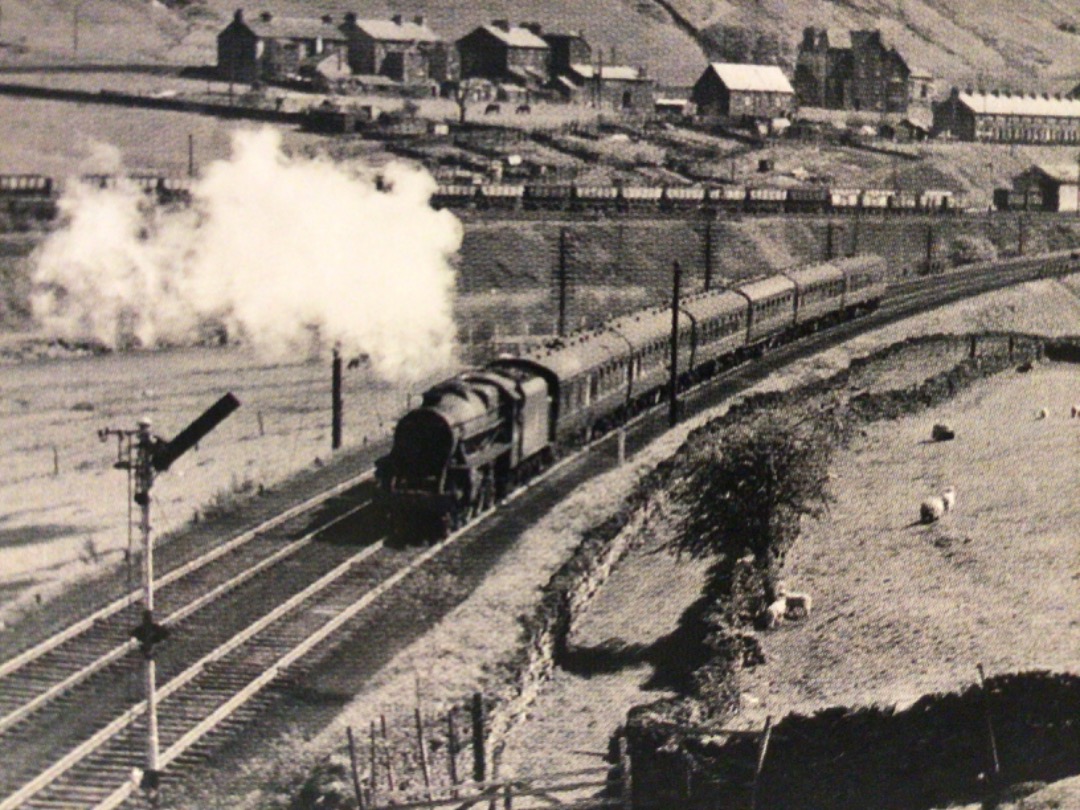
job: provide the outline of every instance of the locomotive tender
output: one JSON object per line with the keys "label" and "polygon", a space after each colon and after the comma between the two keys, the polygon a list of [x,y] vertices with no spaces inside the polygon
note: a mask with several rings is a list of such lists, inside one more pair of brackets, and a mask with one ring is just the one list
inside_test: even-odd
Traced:
{"label": "locomotive tender", "polygon": [[[661,400],[670,377],[671,311],[656,307],[616,318],[598,329],[559,338],[521,356],[493,360],[482,369],[463,372],[427,390],[420,406],[403,416],[396,427],[391,452],[376,463],[376,474],[383,504],[390,515],[413,530],[443,532],[458,527],[505,496],[512,488],[552,462],[560,448],[572,446],[607,430]],[[700,380],[789,339],[876,308],[885,292],[885,261],[877,256],[865,255],[811,266],[727,289],[688,295],[680,304],[678,316],[678,371],[681,386]]]}

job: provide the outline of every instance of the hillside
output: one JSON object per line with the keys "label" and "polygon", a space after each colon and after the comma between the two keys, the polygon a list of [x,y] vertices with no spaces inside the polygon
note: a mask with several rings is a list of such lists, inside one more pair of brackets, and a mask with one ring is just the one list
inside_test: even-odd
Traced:
{"label": "hillside", "polygon": [[[617,60],[644,64],[665,84],[689,84],[698,76],[706,60],[700,42],[717,58],[735,40],[724,27],[743,27],[779,39],[781,61],[791,61],[803,27],[813,24],[841,28],[879,27],[916,64],[940,76],[942,88],[952,83],[1009,86],[1015,89],[1069,90],[1080,78],[1080,34],[1080,7],[1057,0],[1027,0],[1019,4],[999,0],[679,0],[351,0],[272,0],[250,4],[251,9],[269,8],[280,14],[344,13],[349,8],[363,17],[386,17],[394,13],[426,15],[435,30],[456,39],[476,25],[497,17],[540,22],[548,30],[580,30],[609,57],[614,47]],[[215,35],[240,3],[233,0],[4,0],[0,31],[0,63],[69,61],[73,59],[74,8],[79,7],[79,46],[75,61],[121,61],[195,63],[213,61]]]}

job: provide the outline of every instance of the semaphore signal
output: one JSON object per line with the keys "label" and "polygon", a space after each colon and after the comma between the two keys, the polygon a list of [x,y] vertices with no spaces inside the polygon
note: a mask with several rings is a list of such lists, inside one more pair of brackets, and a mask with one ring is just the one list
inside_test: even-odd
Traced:
{"label": "semaphore signal", "polygon": [[155,647],[169,637],[168,629],[154,621],[153,545],[150,534],[150,492],[156,474],[164,472],[181,456],[194,446],[240,406],[240,401],[229,392],[171,440],[167,441],[151,433],[151,423],[147,418],[140,419],[135,430],[108,428],[97,431],[102,442],[115,435],[118,443],[116,468],[126,470],[134,479],[134,501],[141,509],[140,527],[143,543],[143,578],[144,600],[142,622],[130,632],[138,642],[146,662],[145,679],[147,702],[147,746],[146,767],[141,772],[140,787],[154,797],[160,788],[159,749],[156,696]]}

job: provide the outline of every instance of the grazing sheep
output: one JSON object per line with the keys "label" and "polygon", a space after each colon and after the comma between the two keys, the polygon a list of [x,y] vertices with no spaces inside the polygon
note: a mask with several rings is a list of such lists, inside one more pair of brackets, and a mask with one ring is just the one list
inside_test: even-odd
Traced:
{"label": "grazing sheep", "polygon": [[1043,420],[1048,418],[1049,412],[1047,408],[1041,408],[1037,411],[1035,419],[1039,420]]}
{"label": "grazing sheep", "polygon": [[935,424],[932,429],[931,438],[935,441],[947,441],[955,438],[955,431],[945,424]]}
{"label": "grazing sheep", "polygon": [[775,629],[782,624],[787,612],[787,602],[785,598],[779,597],[766,608],[764,615],[766,629]]}
{"label": "grazing sheep", "polygon": [[950,486],[945,489],[941,496],[944,506],[946,512],[950,512],[954,508],[956,499],[956,492],[955,488]]}
{"label": "grazing sheep", "polygon": [[776,591],[778,596],[786,601],[785,619],[796,619],[808,617],[812,608],[812,598],[809,594],[801,592],[789,592],[784,581],[777,582]]}
{"label": "grazing sheep", "polygon": [[1071,418],[1076,418],[1080,417],[1080,404],[1074,404],[1071,409]]}
{"label": "grazing sheep", "polygon": [[920,519],[922,523],[929,524],[941,519],[947,510],[943,497],[933,497],[926,500],[921,504],[920,511]]}

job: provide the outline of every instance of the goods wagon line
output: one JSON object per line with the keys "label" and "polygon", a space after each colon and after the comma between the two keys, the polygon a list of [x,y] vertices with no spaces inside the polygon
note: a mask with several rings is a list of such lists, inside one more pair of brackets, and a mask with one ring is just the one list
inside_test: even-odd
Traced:
{"label": "goods wagon line", "polygon": [[[354,554],[338,545],[338,555],[310,577],[306,587],[294,586],[285,602],[225,639],[216,639],[211,649],[193,647],[183,662],[174,661],[162,689],[164,764],[198,750],[215,728],[229,728],[252,714],[268,684],[446,545],[442,543],[420,554],[385,550],[380,540]],[[4,704],[5,718],[0,740],[18,772],[3,778],[1,810],[22,806],[117,806],[131,793],[130,768],[141,760],[139,731],[144,706],[131,699],[111,714],[99,712],[98,727],[78,741],[35,737],[34,720],[52,705],[62,709],[83,684],[123,666],[129,644],[117,635],[96,658],[87,651],[82,667],[64,663],[57,672],[43,659],[56,651],[54,661],[79,659],[63,645],[92,631],[95,624],[128,608],[136,599],[132,593],[75,626],[0,666],[0,696],[8,697],[7,679],[39,663],[44,687]],[[790,347],[813,352],[866,327],[970,294],[1050,273],[1075,271],[1078,257],[1066,253],[990,264],[941,277],[905,282],[891,286],[878,313],[790,345],[759,363],[745,363],[718,376],[725,381],[752,373],[755,366],[772,366]],[[169,620],[192,622],[181,636],[194,636],[201,616],[213,620],[213,603],[252,582],[267,579],[283,561],[300,559],[303,547],[333,545],[314,542],[314,532],[246,562],[256,570],[245,573],[239,559],[228,567],[237,573],[206,583],[204,593],[178,598]],[[226,546],[166,575],[176,581],[235,550],[247,547],[269,527],[263,526],[235,538]],[[319,506],[365,480],[369,473],[354,478],[271,521],[274,527]],[[366,503],[351,508],[349,517],[370,519]],[[632,426],[656,415],[654,408],[628,421]],[[573,459],[569,457],[547,470],[548,476]],[[82,668],[96,668],[96,673],[78,675]]]}

